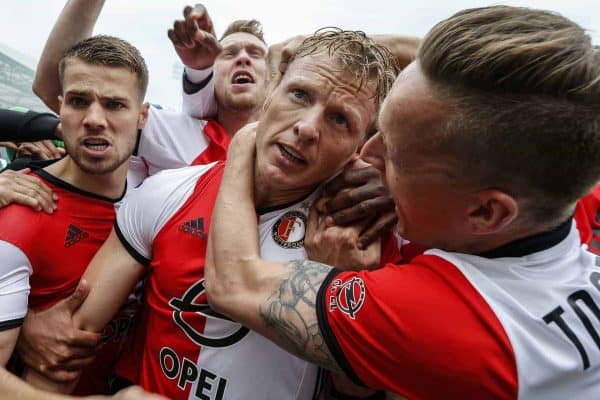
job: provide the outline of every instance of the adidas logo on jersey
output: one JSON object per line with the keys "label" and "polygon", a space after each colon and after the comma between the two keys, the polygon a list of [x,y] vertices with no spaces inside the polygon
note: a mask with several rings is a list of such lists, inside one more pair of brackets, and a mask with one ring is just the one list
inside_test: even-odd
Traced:
{"label": "adidas logo on jersey", "polygon": [[89,236],[87,232],[82,231],[81,229],[72,224],[69,224],[68,229],[65,240],[64,247],[68,248]]}
{"label": "adidas logo on jersey", "polygon": [[204,218],[197,218],[192,220],[184,222],[178,229],[182,232],[187,233],[205,240],[207,236],[204,227]]}

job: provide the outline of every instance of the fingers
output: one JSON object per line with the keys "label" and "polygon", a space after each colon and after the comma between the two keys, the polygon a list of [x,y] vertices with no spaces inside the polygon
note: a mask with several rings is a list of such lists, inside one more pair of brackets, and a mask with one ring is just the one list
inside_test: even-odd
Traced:
{"label": "fingers", "polygon": [[5,206],[12,203],[18,203],[30,207],[39,211],[43,210],[48,213],[52,213],[56,208],[57,197],[50,188],[39,179],[33,176],[27,174],[29,169],[16,172],[9,170],[3,172],[0,176],[0,206]]}
{"label": "fingers", "polygon": [[240,149],[241,151],[246,152],[250,149],[255,147],[256,141],[256,135],[258,124],[258,122],[255,122],[247,124],[238,130],[235,134],[229,147],[235,149]]}
{"label": "fingers", "polygon": [[364,219],[368,219],[374,217],[383,212],[393,211],[394,207],[393,200],[388,196],[380,196],[361,201],[354,205],[348,208],[344,208],[331,214],[330,216],[336,224],[344,226]]}
{"label": "fingers", "polygon": [[308,218],[305,233],[305,247],[311,247],[319,242],[319,232],[322,231],[323,227],[325,224],[320,221],[320,213],[317,206],[317,202],[314,202],[309,211]]}
{"label": "fingers", "polygon": [[49,159],[57,159],[63,157],[65,154],[65,149],[61,148],[57,146],[50,140],[43,140],[45,141],[38,142],[40,147],[41,147],[43,152],[48,158]]}
{"label": "fingers", "polygon": [[189,36],[185,20],[176,20],[173,25],[172,29],[168,31],[168,35],[172,42],[174,46],[179,47],[191,48],[195,45],[191,37]]}
{"label": "fingers", "polygon": [[380,175],[379,171],[375,168],[371,166],[367,166],[367,167],[356,169],[347,168],[327,184],[324,188],[324,192],[330,195],[334,195],[344,188],[358,186],[364,184],[370,180],[379,179]]}
{"label": "fingers", "polygon": [[362,231],[360,235],[358,240],[357,247],[362,250],[366,249],[369,245],[380,238],[382,234],[383,234],[390,229],[397,223],[398,219],[394,212],[388,212],[375,220],[373,224],[366,229]]}
{"label": "fingers", "polygon": [[68,297],[60,302],[65,305],[72,315],[83,303],[85,299],[88,295],[90,291],[90,285],[85,279],[81,279],[78,284],[74,292]]}
{"label": "fingers", "polygon": [[186,12],[187,6],[184,10],[184,18],[189,19],[195,20],[197,28],[202,30],[215,36],[214,26],[206,8],[201,4],[196,4],[193,9],[189,11],[186,16]]}
{"label": "fingers", "polygon": [[42,141],[21,143],[17,150],[17,157],[30,157],[37,160],[48,160],[60,158],[65,155],[65,150],[56,146],[51,140],[44,140]]}
{"label": "fingers", "polygon": [[[348,208],[359,206],[361,202],[366,202],[373,199],[380,199],[381,204],[388,202],[392,203],[393,201],[389,195],[386,188],[378,182],[375,182],[353,188],[343,189],[336,194],[325,204],[328,212],[333,213]],[[367,214],[362,217],[368,216]]]}

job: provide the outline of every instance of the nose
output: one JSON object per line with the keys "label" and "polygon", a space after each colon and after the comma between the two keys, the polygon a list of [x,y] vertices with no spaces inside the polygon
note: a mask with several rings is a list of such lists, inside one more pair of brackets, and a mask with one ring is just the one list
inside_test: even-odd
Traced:
{"label": "nose", "polygon": [[251,58],[246,51],[247,50],[241,50],[238,54],[238,56],[236,60],[236,65],[241,66],[250,66],[251,64]]}
{"label": "nose", "polygon": [[361,149],[360,156],[362,160],[369,163],[379,170],[385,173],[385,160],[384,162],[385,149],[383,141],[380,132],[378,132],[368,140]]}
{"label": "nose", "polygon": [[106,128],[107,123],[106,118],[105,111],[101,104],[94,101],[88,107],[83,121],[84,127],[91,130],[101,130]]}
{"label": "nose", "polygon": [[298,138],[301,142],[308,143],[313,143],[318,141],[319,135],[319,117],[318,112],[308,110],[294,125],[294,134],[298,136]]}

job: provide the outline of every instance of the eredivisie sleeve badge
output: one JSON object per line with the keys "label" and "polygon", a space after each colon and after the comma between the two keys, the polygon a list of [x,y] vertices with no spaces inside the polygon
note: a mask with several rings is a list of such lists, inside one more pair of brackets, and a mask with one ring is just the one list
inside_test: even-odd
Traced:
{"label": "eredivisie sleeve badge", "polygon": [[275,242],[280,246],[287,249],[295,249],[303,247],[306,227],[307,222],[307,218],[305,214],[299,211],[288,211],[279,218],[274,225],[272,231],[272,236]]}

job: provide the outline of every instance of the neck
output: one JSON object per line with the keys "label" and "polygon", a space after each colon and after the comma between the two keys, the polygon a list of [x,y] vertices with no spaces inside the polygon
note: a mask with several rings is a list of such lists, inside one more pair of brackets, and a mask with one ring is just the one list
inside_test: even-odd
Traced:
{"label": "neck", "polygon": [[255,208],[259,210],[262,209],[279,206],[284,204],[293,203],[307,196],[318,188],[315,186],[310,186],[300,187],[288,190],[283,190],[278,187],[274,187],[271,182],[258,172],[255,165],[254,186],[254,192]]}
{"label": "neck", "polygon": [[258,109],[244,110],[231,110],[219,106],[216,119],[229,135],[231,138],[240,129],[247,124],[258,120]]}
{"label": "neck", "polygon": [[84,191],[112,199],[116,199],[121,197],[125,189],[128,166],[128,162],[124,163],[111,173],[101,174],[92,174],[84,172],[74,161],[71,157],[67,156],[61,160],[45,168],[46,171],[56,177]]}

